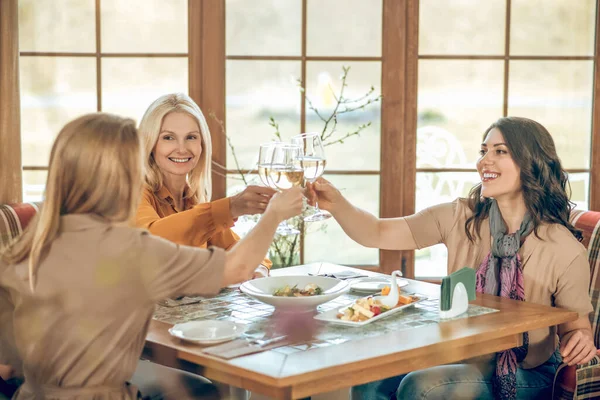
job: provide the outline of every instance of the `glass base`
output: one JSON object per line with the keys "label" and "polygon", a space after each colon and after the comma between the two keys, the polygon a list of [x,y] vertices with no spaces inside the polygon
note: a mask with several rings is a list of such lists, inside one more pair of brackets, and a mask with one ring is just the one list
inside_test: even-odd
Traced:
{"label": "glass base", "polygon": [[325,220],[331,218],[332,216],[330,213],[325,211],[320,210],[314,214],[308,216],[304,218],[305,223],[306,222],[316,222]]}

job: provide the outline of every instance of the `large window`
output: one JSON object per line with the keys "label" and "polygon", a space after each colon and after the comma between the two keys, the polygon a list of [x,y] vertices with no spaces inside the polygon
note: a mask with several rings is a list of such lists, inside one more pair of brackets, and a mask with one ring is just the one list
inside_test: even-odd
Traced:
{"label": "large window", "polygon": [[[305,96],[325,115],[335,104],[335,94],[340,89],[342,66],[350,67],[345,95],[351,98],[358,98],[374,87],[376,94],[381,91],[382,0],[340,0],[264,0],[249,2],[245,0],[226,0],[226,126],[242,169],[249,170],[256,168],[259,144],[273,140],[273,128],[268,124],[271,116],[277,121],[284,141],[301,132],[322,131],[324,124],[310,108]],[[380,127],[380,105],[375,104],[362,111],[339,116],[337,127],[340,137],[361,124],[371,122],[371,126],[343,143],[326,147],[327,161],[326,177],[339,187],[352,202],[377,215],[379,211]],[[303,262],[324,261],[355,265],[378,265],[380,253],[375,249],[367,249],[351,241],[333,220],[310,224],[301,250]],[[238,175],[231,151],[227,153],[228,190],[232,192],[240,189]],[[298,81],[305,83],[306,92],[298,91]]]}
{"label": "large window", "polygon": [[[501,115],[517,115],[536,119],[548,128],[556,142],[561,159],[571,175],[572,199],[581,209],[600,207],[600,175],[590,171],[600,168],[600,117],[593,121],[593,108],[600,115],[600,88],[595,90],[594,71],[600,71],[596,38],[597,0],[446,0],[167,0],[68,0],[46,1],[20,0],[19,23],[24,200],[41,199],[51,144],[60,127],[75,116],[94,111],[112,111],[138,119],[151,101],[166,92],[189,92],[207,114],[213,137],[213,158],[216,162],[212,192],[219,196],[241,190],[236,164],[217,120],[223,121],[242,170],[254,170],[259,144],[274,139],[269,119],[276,119],[284,141],[301,132],[322,130],[324,124],[310,108],[311,103],[327,114],[333,107],[343,67],[350,67],[346,96],[359,97],[373,87],[376,94],[384,93],[383,102],[369,106],[366,110],[339,116],[337,128],[341,135],[364,123],[372,124],[358,136],[327,148],[327,175],[352,202],[379,216],[401,216],[466,194],[478,180],[474,165],[483,131]],[[442,245],[416,252],[407,252],[378,251],[360,246],[349,239],[334,220],[311,224],[301,243],[301,262],[326,261],[350,265],[381,266],[385,273],[402,267],[409,276],[438,277],[446,274],[446,252]]]}
{"label": "large window", "polygon": [[148,105],[157,97],[165,93],[178,91],[188,93],[188,55],[187,0],[160,1],[78,0],[45,1],[21,0],[19,4],[19,21],[22,149],[24,201],[41,201],[45,181],[51,145],[59,130],[66,122],[82,114],[97,111],[113,112],[139,120]]}
{"label": "large window", "polygon": [[[563,1],[559,0],[469,0],[446,2],[434,0],[420,0],[419,57],[416,210],[467,195],[471,187],[479,181],[475,166],[482,135],[486,128],[500,116],[521,116],[535,119],[546,127],[554,137],[561,160],[570,173],[573,201],[582,209],[588,209],[591,142],[596,0]],[[443,244],[416,252],[415,276],[442,276],[446,274],[446,250]]]}

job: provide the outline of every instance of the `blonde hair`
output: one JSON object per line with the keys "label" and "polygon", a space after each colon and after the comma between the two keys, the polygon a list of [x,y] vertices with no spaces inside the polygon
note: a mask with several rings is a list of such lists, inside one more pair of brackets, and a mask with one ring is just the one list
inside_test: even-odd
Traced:
{"label": "blonde hair", "polygon": [[39,212],[23,234],[1,256],[8,264],[15,264],[29,258],[29,281],[31,292],[35,287],[37,270],[44,250],[55,238],[59,230],[60,216],[71,214],[94,214],[111,222],[132,222],[136,212],[140,195],[143,171],[142,154],[140,140],[133,120],[105,113],[95,113],[82,116],[66,124],[58,135],[52,147],[44,203]]}
{"label": "blonde hair", "polygon": [[202,151],[200,159],[196,166],[188,173],[187,182],[190,188],[185,197],[195,203],[209,202],[212,196],[211,164],[212,158],[212,147],[210,133],[205,117],[196,103],[188,96],[182,93],[175,93],[162,96],[155,100],[147,109],[139,125],[139,129],[145,151],[145,185],[153,193],[159,192],[163,185],[163,175],[152,154],[158,140],[163,121],[166,115],[175,112],[185,113],[195,119],[200,129],[202,145]]}

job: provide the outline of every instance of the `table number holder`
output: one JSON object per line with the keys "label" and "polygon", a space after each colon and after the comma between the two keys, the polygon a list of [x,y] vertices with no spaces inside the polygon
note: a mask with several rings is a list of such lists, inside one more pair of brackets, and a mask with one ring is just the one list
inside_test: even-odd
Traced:
{"label": "table number holder", "polygon": [[468,310],[469,301],[475,300],[476,296],[475,289],[475,271],[470,268],[466,267],[442,279],[439,314],[441,319],[447,319],[455,317],[464,313]]}

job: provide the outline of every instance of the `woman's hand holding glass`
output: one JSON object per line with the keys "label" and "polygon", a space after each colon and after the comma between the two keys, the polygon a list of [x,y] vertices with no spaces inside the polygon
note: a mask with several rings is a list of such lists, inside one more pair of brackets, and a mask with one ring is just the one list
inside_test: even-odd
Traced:
{"label": "woman's hand holding glass", "polygon": [[316,182],[307,184],[306,194],[310,205],[320,204],[321,208],[330,212],[334,210],[336,204],[339,204],[343,198],[339,190],[324,178],[319,178]]}
{"label": "woman's hand holding glass", "polygon": [[243,191],[235,195],[230,198],[230,210],[233,218],[237,218],[243,215],[247,215],[262,214],[265,210],[271,198],[276,192],[275,190],[269,187],[251,185],[246,187]]}
{"label": "woman's hand holding glass", "polygon": [[270,201],[265,212],[265,214],[269,213],[276,216],[277,220],[282,221],[297,216],[302,212],[304,195],[301,187],[296,186],[278,193],[273,196]]}
{"label": "woman's hand holding glass", "polygon": [[[292,137],[292,144],[299,146],[301,152],[298,158],[298,163],[304,172],[304,178],[309,184],[314,182],[321,177],[324,172],[326,165],[326,159],[323,145],[319,133],[304,133],[299,135]],[[314,203],[315,211],[312,215],[305,217],[304,220],[308,222],[312,222],[324,220],[330,218],[331,214],[324,212],[319,209],[319,205],[316,200]]]}

